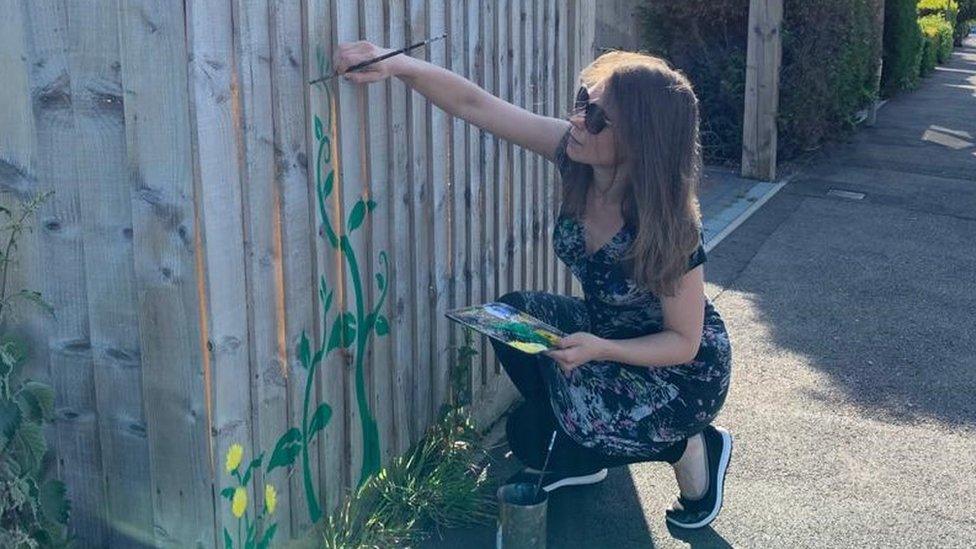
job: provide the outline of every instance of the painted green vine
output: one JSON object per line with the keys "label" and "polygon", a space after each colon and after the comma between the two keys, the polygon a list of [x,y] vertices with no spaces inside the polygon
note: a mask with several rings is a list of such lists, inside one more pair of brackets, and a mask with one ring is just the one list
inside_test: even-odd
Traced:
{"label": "painted green vine", "polygon": [[[303,367],[307,372],[304,394],[301,425],[290,428],[279,438],[267,464],[266,474],[279,467],[292,467],[300,455],[303,477],[303,483],[310,520],[316,524],[323,516],[322,506],[316,492],[308,449],[315,436],[328,425],[332,415],[332,409],[326,402],[319,403],[310,415],[315,377],[324,358],[335,349],[346,350],[355,343],[353,355],[356,397],[363,443],[362,462],[358,486],[362,486],[368,478],[380,470],[381,458],[378,427],[369,406],[363,369],[366,348],[374,331],[378,338],[389,334],[389,321],[381,312],[386,300],[389,276],[389,265],[386,251],[380,251],[377,257],[383,272],[376,272],[375,279],[380,295],[375,307],[367,311],[364,284],[356,253],[348,235],[361,228],[366,218],[378,205],[372,200],[362,197],[354,204],[343,228],[337,234],[329,217],[326,202],[334,189],[335,173],[331,168],[323,175],[323,166],[331,163],[332,127],[330,116],[326,126],[318,115],[313,115],[313,124],[317,152],[314,166],[317,206],[323,223],[319,233],[346,263],[354,292],[355,312],[336,310],[334,322],[323,322],[322,345],[312,354],[310,339],[303,330],[297,349],[297,354]],[[225,489],[220,493],[231,503],[233,515],[245,518],[242,488],[250,478],[250,470],[260,468],[262,457],[258,457],[251,464],[236,488]],[[333,301],[333,291],[328,289],[325,276],[321,276],[318,291],[322,305],[322,317],[327,320]],[[256,546],[257,534],[254,524],[246,524],[245,547]],[[327,110],[332,113],[333,97],[328,87],[322,84]],[[323,53],[319,50],[317,55],[320,74],[327,74]],[[275,533],[272,526],[258,542],[267,544]],[[232,547],[232,539],[225,529],[225,547]],[[238,545],[243,544],[238,535]]]}

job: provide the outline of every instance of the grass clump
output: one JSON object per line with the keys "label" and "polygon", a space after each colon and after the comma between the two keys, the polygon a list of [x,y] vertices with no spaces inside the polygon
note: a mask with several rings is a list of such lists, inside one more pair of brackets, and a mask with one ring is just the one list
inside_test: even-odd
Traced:
{"label": "grass clump", "polygon": [[393,459],[390,465],[371,477],[359,488],[346,496],[343,502],[321,525],[322,545],[328,549],[348,548],[401,547],[415,543],[427,537],[432,529],[461,527],[489,523],[495,519],[497,505],[494,496],[494,486],[489,483],[487,462],[481,437],[464,408],[455,408],[447,411],[405,455]]}

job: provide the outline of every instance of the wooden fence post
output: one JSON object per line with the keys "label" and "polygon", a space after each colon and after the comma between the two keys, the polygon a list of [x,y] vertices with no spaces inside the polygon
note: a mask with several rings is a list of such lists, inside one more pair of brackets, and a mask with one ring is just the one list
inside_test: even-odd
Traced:
{"label": "wooden fence post", "polygon": [[742,176],[769,181],[775,178],[776,167],[778,92],[781,51],[780,29],[783,11],[783,0],[750,0],[746,82],[742,158]]}

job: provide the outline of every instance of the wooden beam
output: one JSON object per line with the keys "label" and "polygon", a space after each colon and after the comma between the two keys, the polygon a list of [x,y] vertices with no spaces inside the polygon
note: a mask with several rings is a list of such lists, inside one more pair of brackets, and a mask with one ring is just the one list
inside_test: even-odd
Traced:
{"label": "wooden beam", "polygon": [[778,93],[781,47],[780,32],[783,10],[783,0],[750,0],[748,45],[742,157],[742,176],[769,181],[775,178],[776,165]]}

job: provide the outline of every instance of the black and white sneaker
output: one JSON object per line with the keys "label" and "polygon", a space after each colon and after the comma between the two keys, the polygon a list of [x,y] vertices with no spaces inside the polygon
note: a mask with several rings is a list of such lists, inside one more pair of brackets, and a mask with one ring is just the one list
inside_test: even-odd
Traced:
{"label": "black and white sneaker", "polygon": [[[546,492],[550,492],[554,490],[565,486],[594,484],[602,481],[606,478],[608,471],[605,467],[591,473],[577,474],[571,474],[561,473],[557,471],[548,471],[543,475],[542,487]],[[529,483],[534,484],[538,483],[540,472],[536,470],[527,467],[508,478],[506,484],[519,483]]]}
{"label": "black and white sneaker", "polygon": [[723,500],[724,482],[730,459],[732,447],[732,436],[726,429],[709,425],[702,432],[708,464],[708,487],[704,496],[695,500],[691,500],[679,495],[672,508],[666,511],[666,520],[670,523],[686,529],[694,529],[706,526],[716,518],[721,508]]}

